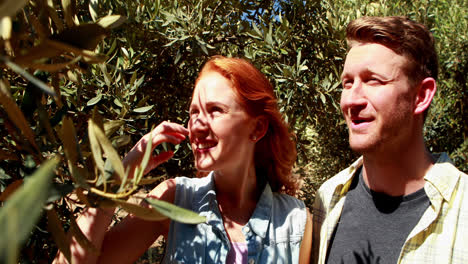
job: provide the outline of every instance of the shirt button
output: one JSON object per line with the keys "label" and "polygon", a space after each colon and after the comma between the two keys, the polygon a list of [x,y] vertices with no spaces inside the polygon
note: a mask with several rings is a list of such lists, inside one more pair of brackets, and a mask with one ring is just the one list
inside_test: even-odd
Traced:
{"label": "shirt button", "polygon": [[250,259],[249,262],[249,264],[254,264],[255,262],[255,260],[254,259]]}
{"label": "shirt button", "polygon": [[244,227],[244,232],[247,233],[251,232],[250,231],[250,228],[247,226]]}

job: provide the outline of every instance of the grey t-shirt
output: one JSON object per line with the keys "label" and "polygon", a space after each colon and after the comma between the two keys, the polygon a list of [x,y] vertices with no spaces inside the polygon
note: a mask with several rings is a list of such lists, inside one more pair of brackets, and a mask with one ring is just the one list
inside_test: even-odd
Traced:
{"label": "grey t-shirt", "polygon": [[409,234],[430,204],[430,201],[423,188],[409,195],[395,197],[373,191],[368,188],[363,179],[361,172],[356,172],[360,175],[354,178],[346,197],[342,214],[332,237],[327,257],[327,264],[343,263],[347,264],[360,263],[389,263],[393,264],[397,262],[402,247]]}

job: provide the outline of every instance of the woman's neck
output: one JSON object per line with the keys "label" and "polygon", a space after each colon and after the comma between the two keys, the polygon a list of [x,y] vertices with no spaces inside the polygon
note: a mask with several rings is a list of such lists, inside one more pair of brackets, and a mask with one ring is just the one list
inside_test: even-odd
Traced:
{"label": "woman's neck", "polygon": [[228,172],[224,171],[216,171],[214,176],[215,182],[216,192],[219,208],[224,218],[227,218],[241,225],[245,224],[249,219],[255,209],[258,200],[261,194],[261,191],[258,185],[254,165],[235,170],[232,170]]}

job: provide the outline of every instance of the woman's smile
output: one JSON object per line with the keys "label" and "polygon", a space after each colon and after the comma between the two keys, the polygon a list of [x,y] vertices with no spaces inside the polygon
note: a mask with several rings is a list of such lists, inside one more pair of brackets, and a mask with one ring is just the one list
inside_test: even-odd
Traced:
{"label": "woman's smile", "polygon": [[249,116],[240,104],[236,95],[232,87],[231,81],[219,73],[214,71],[203,74],[196,84],[190,108],[190,116],[189,127],[191,143],[195,158],[195,164],[198,170],[206,171],[219,170],[227,170],[241,167],[248,163],[253,157],[255,142],[250,139],[255,127],[255,119]]}

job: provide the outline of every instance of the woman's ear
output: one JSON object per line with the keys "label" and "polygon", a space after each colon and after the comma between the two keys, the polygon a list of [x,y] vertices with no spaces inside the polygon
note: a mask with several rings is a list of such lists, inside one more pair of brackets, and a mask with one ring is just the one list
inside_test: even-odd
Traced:
{"label": "woman's ear", "polygon": [[418,115],[419,114],[423,114],[429,107],[437,89],[436,86],[436,82],[433,77],[428,77],[421,81],[415,98],[415,103],[414,114]]}
{"label": "woman's ear", "polygon": [[259,141],[266,133],[268,129],[269,123],[267,118],[263,116],[259,116],[261,117],[257,117],[255,121],[255,126],[250,137],[251,140],[255,142]]}

